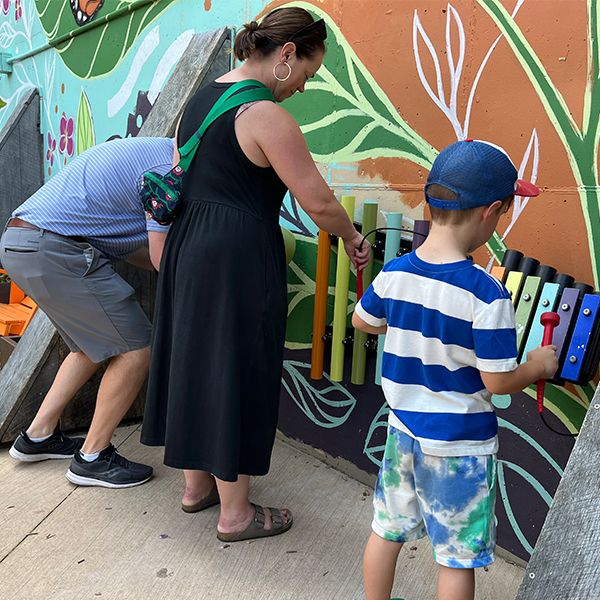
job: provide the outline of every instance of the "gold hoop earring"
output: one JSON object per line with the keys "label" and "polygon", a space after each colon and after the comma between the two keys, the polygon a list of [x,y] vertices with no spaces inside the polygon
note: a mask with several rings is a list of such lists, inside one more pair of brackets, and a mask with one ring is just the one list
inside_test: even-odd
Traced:
{"label": "gold hoop earring", "polygon": [[[272,71],[274,76],[276,80],[280,82],[284,82],[288,80],[291,75],[292,71],[292,69],[288,62],[282,62],[284,63],[279,63],[275,64]],[[281,64],[285,65],[288,69],[288,71],[287,75],[283,78],[278,77],[276,73],[276,68]]]}

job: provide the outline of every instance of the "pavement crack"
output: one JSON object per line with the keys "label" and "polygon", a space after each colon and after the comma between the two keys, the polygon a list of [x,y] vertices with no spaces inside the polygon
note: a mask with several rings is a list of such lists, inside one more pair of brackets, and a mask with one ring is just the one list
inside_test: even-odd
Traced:
{"label": "pavement crack", "polygon": [[0,559],[0,564],[2,564],[15,550],[19,548],[22,543],[28,538],[32,536],[37,535],[37,530],[68,498],[79,488],[77,486],[72,490],[55,506],[28,532],[3,556]]}

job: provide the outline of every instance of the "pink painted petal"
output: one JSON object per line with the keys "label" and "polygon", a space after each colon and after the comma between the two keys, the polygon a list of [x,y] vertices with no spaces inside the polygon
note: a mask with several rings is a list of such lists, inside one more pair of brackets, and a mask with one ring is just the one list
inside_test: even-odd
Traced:
{"label": "pink painted petal", "polygon": [[59,127],[60,133],[61,135],[65,133],[66,133],[67,121],[65,113],[63,111],[60,121]]}
{"label": "pink painted petal", "polygon": [[67,121],[67,136],[72,136],[74,128],[74,122],[72,118],[69,118]]}
{"label": "pink painted petal", "polygon": [[66,136],[62,135],[61,135],[59,143],[59,151],[60,153],[64,153],[66,146]]}
{"label": "pink painted petal", "polygon": [[67,143],[67,152],[69,156],[72,156],[74,151],[74,143],[72,137],[69,137]]}

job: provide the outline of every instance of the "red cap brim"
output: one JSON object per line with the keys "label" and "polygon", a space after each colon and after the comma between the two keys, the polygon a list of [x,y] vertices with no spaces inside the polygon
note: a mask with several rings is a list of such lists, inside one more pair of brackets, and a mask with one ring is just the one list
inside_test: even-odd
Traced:
{"label": "red cap brim", "polygon": [[538,187],[532,183],[521,179],[518,179],[516,183],[515,190],[515,195],[527,197],[535,197],[539,195],[540,191]]}

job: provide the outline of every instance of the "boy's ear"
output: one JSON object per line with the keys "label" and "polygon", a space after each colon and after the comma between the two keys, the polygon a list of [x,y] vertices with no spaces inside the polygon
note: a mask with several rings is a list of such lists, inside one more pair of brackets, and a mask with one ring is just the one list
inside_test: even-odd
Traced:
{"label": "boy's ear", "polygon": [[482,218],[484,222],[490,220],[488,219],[495,218],[500,213],[502,206],[502,200],[495,200],[492,204],[485,207],[482,213]]}

